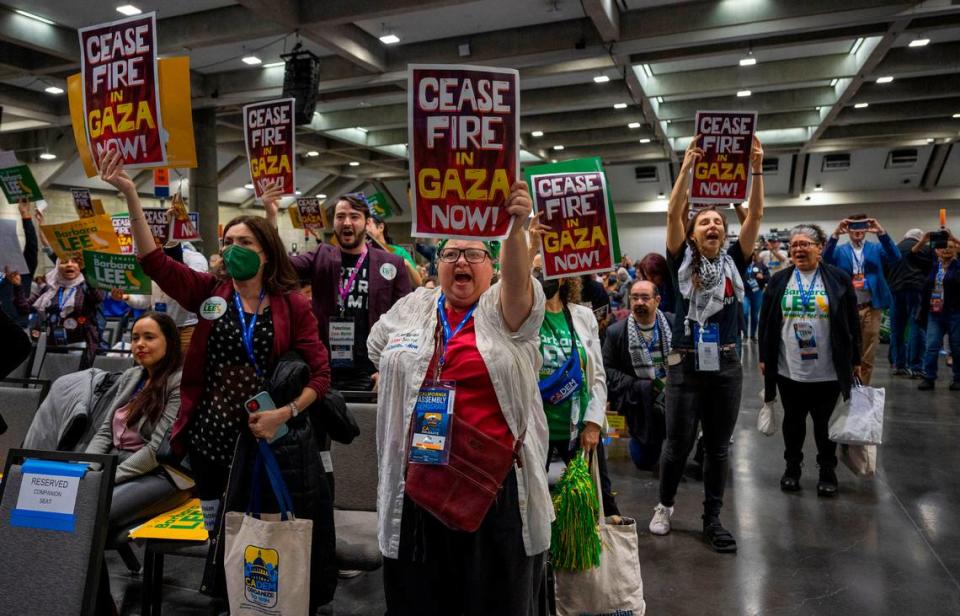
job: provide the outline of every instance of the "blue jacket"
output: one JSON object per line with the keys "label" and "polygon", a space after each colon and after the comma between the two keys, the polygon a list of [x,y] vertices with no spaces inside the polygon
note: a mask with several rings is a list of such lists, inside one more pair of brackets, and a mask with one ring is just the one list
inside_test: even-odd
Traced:
{"label": "blue jacket", "polygon": [[[896,245],[888,234],[879,235],[879,242],[864,242],[863,255],[864,262],[863,266],[868,288],[871,293],[871,304],[874,309],[885,309],[891,307],[893,303],[893,298],[884,274],[884,267],[891,267],[900,261],[901,257]],[[848,243],[838,247],[836,238],[831,237],[826,246],[823,253],[823,261],[842,269],[852,276],[854,272],[852,245]]]}

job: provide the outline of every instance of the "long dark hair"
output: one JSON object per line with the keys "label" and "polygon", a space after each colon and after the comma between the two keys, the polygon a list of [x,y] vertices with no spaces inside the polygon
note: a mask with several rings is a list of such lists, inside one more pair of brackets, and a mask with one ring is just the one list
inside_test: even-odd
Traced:
{"label": "long dark hair", "polygon": [[130,410],[126,422],[127,426],[135,426],[143,416],[151,423],[155,423],[165,408],[167,395],[166,386],[169,376],[181,368],[182,362],[182,355],[179,333],[175,322],[168,314],[151,311],[143,313],[134,323],[134,327],[139,320],[150,319],[157,324],[166,341],[166,353],[157,363],[147,385],[129,402]]}
{"label": "long dark hair", "polygon": [[[263,272],[263,286],[270,295],[280,295],[287,292],[300,290],[300,282],[286,252],[278,233],[264,218],[257,216],[242,215],[234,218],[228,222],[224,228],[224,237],[230,228],[239,224],[245,224],[263,248],[266,259]],[[220,278],[225,280],[229,278],[222,262],[213,272]]]}
{"label": "long dark hair", "polygon": [[709,206],[698,210],[687,220],[685,228],[685,238],[691,252],[693,276],[694,286],[700,287],[699,272],[702,259],[703,258],[693,238],[694,232],[698,218],[706,212],[715,212],[721,216],[724,232],[724,240],[729,233],[728,224],[726,218],[716,206]]}

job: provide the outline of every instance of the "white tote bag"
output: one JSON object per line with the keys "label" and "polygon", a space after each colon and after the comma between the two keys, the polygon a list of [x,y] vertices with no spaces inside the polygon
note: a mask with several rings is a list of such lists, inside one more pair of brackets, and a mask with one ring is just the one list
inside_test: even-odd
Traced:
{"label": "white tote bag", "polygon": [[643,616],[645,609],[642,580],[638,554],[638,541],[635,519],[623,517],[620,524],[612,524],[605,515],[602,501],[596,448],[591,461],[600,510],[599,526],[602,548],[599,567],[583,571],[556,571],[556,596],[558,616],[587,616],[616,614],[620,616]]}
{"label": "white tote bag", "polygon": [[[292,502],[273,455],[265,441],[261,441],[260,451],[254,464],[251,503],[246,513],[228,511],[225,515],[225,554],[224,563],[230,612],[234,616],[307,616],[309,611],[311,562],[312,520],[294,518]],[[260,491],[259,468],[262,463],[265,467],[282,513],[277,520],[261,519],[260,514]]]}
{"label": "white tote bag", "polygon": [[850,445],[880,445],[882,441],[882,434],[885,397],[885,389],[860,385],[859,380],[852,389],[849,400],[840,404],[831,417],[828,428],[829,439],[838,443]]}
{"label": "white tote bag", "polygon": [[766,390],[762,389],[759,395],[762,405],[758,415],[757,429],[766,436],[771,436],[775,434],[780,423],[782,422],[783,414],[782,406],[778,398],[768,402],[764,400]]}

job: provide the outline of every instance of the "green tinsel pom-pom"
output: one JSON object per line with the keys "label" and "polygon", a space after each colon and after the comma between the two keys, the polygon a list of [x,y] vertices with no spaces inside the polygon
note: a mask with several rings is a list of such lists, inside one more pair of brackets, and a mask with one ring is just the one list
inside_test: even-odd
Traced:
{"label": "green tinsel pom-pom", "polygon": [[585,458],[582,454],[575,457],[568,465],[555,489],[553,500],[556,518],[552,525],[551,559],[555,570],[581,571],[600,566],[601,540],[598,527],[599,508],[596,489]]}

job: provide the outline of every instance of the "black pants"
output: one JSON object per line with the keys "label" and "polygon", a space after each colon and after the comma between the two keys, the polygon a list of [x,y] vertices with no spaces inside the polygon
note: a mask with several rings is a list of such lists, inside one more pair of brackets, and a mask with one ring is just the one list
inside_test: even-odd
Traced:
{"label": "black pants", "polygon": [[822,382],[798,382],[778,375],[777,385],[784,410],[783,433],[785,447],[784,458],[788,464],[800,464],[803,459],[803,446],[807,429],[806,419],[808,414],[812,417],[817,448],[817,464],[823,468],[835,468],[837,464],[836,444],[828,438],[828,423],[840,395],[840,387],[838,381]]}
{"label": "black pants", "polygon": [[189,500],[191,492],[179,490],[162,472],[153,472],[119,484],[114,487],[109,517],[111,526],[115,528],[131,524],[139,520],[148,519],[172,509]]}
{"label": "black pants", "polygon": [[476,532],[470,533],[452,530],[407,498],[404,502],[398,559],[384,558],[384,587],[388,616],[533,616],[537,613],[544,576],[543,555],[527,556],[524,549],[515,470],[510,472],[498,497]]}
{"label": "black pants", "polygon": [[696,440],[698,420],[702,427],[704,451],[704,516],[708,518],[718,517],[721,508],[729,464],[728,457],[730,441],[738,416],[741,398],[742,380],[742,367],[736,351],[731,349],[720,352],[720,371],[701,372],[695,371],[695,358],[693,353],[684,355],[681,363],[668,367],[666,398],[666,439],[661,458],[660,503],[666,506],[673,506],[677,490],[690,452]]}
{"label": "black pants", "polygon": [[[599,471],[604,512],[606,516],[621,515],[612,492],[612,485],[608,475],[605,449],[602,437],[597,446],[598,471]],[[549,441],[549,446],[547,454],[547,466],[548,470],[552,452],[556,452],[565,465],[569,463],[580,450],[580,441],[578,437],[572,447],[568,440]]]}

